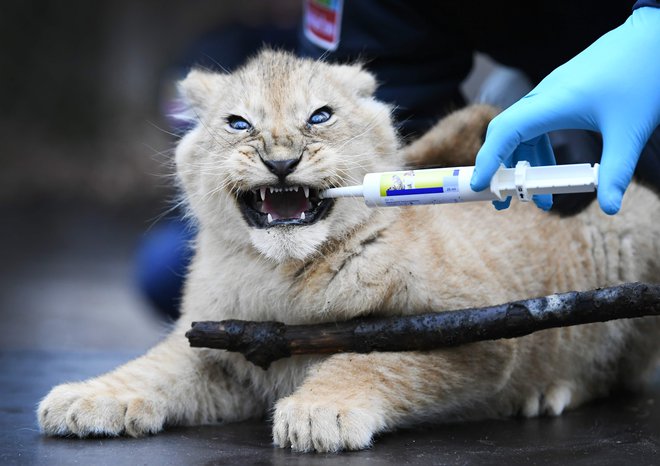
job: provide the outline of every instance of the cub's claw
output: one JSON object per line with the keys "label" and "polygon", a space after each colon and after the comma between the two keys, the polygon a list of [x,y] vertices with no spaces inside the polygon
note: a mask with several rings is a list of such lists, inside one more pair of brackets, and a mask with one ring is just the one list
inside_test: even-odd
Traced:
{"label": "cub's claw", "polygon": [[343,450],[358,450],[370,447],[375,433],[381,427],[376,414],[362,407],[351,406],[350,402],[319,401],[301,396],[293,395],[278,402],[275,408],[273,424],[273,436],[275,444],[282,448],[289,447],[296,451],[308,452],[312,451],[323,452],[335,452]]}
{"label": "cub's claw", "polygon": [[94,390],[83,384],[65,384],[54,388],[38,407],[38,422],[43,432],[49,435],[60,436],[74,435],[79,437],[96,436],[111,436],[126,435],[137,437],[155,433],[161,430],[165,422],[165,411],[159,402],[143,396],[129,395],[121,397],[107,390]]}

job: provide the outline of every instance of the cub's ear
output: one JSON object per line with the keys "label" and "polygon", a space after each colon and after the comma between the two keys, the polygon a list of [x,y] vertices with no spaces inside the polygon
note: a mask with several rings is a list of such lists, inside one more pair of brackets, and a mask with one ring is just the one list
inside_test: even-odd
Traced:
{"label": "cub's ear", "polygon": [[216,95],[217,91],[224,83],[226,76],[218,73],[210,72],[197,69],[192,69],[184,79],[178,83],[178,90],[181,97],[187,106],[203,112],[208,108],[214,95]]}
{"label": "cub's ear", "polygon": [[337,65],[333,67],[333,75],[345,85],[349,88],[354,89],[356,93],[359,97],[372,97],[377,87],[377,82],[374,76],[363,68],[362,65]]}

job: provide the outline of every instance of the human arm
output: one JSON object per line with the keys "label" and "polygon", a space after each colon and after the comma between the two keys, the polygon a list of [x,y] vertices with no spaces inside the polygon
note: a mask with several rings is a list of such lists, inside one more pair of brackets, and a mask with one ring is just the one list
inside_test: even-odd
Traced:
{"label": "human arm", "polygon": [[[624,24],[606,34],[577,56],[551,73],[531,92],[493,120],[489,126],[485,142],[477,156],[475,173],[471,185],[474,190],[484,190],[489,184],[492,176],[502,162],[509,166],[522,159],[538,165],[554,164],[554,157],[547,136],[547,132],[562,129],[583,129],[601,132],[604,144],[599,179],[598,200],[604,212],[614,214],[619,210],[624,192],[630,182],[641,151],[652,132],[660,122],[660,16],[660,8],[644,6],[636,9]],[[537,205],[549,208],[549,199],[537,198]],[[495,207],[502,207],[508,204],[499,203]]]}

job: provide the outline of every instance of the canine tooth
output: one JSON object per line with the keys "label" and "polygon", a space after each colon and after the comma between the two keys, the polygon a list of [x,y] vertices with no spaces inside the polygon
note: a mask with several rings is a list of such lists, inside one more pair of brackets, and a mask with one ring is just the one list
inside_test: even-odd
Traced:
{"label": "canine tooth", "polygon": [[305,213],[303,212],[301,212],[300,218],[301,220],[305,220]]}
{"label": "canine tooth", "polygon": [[267,219],[268,223],[272,223],[273,219],[271,214],[270,213],[267,215]]}
{"label": "canine tooth", "polygon": [[304,193],[306,198],[310,197],[309,196],[309,188],[307,186],[303,186]]}
{"label": "canine tooth", "polygon": [[266,200],[265,199],[266,188],[265,187],[261,187],[259,190],[260,192],[260,196],[262,201]]}

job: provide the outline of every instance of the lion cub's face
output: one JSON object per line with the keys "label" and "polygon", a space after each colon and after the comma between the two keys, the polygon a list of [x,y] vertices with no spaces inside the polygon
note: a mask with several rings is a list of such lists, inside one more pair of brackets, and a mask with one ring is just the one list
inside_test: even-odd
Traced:
{"label": "lion cub's face", "polygon": [[357,66],[334,65],[299,59],[285,53],[265,51],[235,73],[229,75],[192,71],[180,86],[198,122],[196,127],[181,140],[176,155],[178,173],[191,206],[203,229],[215,231],[234,242],[249,242],[265,256],[278,261],[307,258],[330,238],[340,236],[367,219],[369,212],[361,199],[319,199],[319,191],[329,187],[360,184],[365,173],[389,168],[396,164],[397,139],[391,124],[389,107],[371,98],[376,85],[373,77]]}

